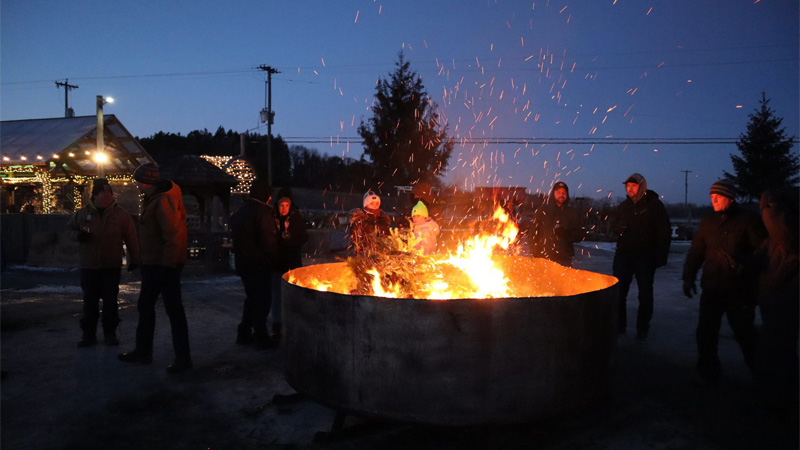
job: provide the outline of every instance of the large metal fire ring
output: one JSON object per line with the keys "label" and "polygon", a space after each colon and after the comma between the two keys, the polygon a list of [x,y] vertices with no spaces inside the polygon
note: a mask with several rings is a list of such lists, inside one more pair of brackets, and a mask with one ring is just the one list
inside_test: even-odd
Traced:
{"label": "large metal fire ring", "polygon": [[327,406],[356,415],[408,422],[448,425],[519,423],[562,415],[600,404],[609,398],[616,337],[616,283],[602,290],[564,297],[444,300],[394,299],[366,296],[353,296],[319,291],[287,283],[285,274],[282,284],[285,373],[288,383],[296,390]]}

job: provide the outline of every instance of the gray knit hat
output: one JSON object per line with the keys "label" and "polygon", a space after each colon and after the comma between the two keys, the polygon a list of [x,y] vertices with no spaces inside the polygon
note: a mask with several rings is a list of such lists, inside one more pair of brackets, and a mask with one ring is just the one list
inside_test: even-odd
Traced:
{"label": "gray knit hat", "polygon": [[737,195],[737,189],[735,185],[732,181],[725,179],[714,182],[710,188],[710,194],[716,194],[724,196],[730,199],[735,199]]}
{"label": "gray knit hat", "polygon": [[159,169],[157,165],[153,163],[144,163],[138,167],[135,171],[133,175],[134,180],[144,184],[155,185],[160,181],[160,174]]}

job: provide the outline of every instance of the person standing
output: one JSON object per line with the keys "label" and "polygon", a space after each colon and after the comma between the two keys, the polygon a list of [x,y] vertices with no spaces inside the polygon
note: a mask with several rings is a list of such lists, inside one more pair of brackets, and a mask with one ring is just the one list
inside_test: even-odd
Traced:
{"label": "person standing", "polygon": [[762,219],[768,234],[758,253],[761,270],[758,301],[762,321],[756,355],[756,381],[762,406],[782,414],[797,414],[800,402],[798,390],[798,336],[800,329],[800,255],[798,216],[800,205],[800,188],[793,187],[765,191],[760,200]]}
{"label": "person standing", "polygon": [[653,284],[656,269],[666,265],[671,241],[671,225],[665,208],[655,192],[648,189],[646,179],[640,174],[634,173],[624,181],[627,197],[617,208],[612,223],[612,229],[618,236],[613,265],[613,274],[618,280],[618,333],[625,334],[627,327],[627,296],[634,276],[639,290],[638,298],[639,304],[636,323],[636,339],[643,342],[647,339],[654,308]]}
{"label": "person standing", "polygon": [[554,185],[547,200],[536,212],[528,233],[528,237],[531,250],[533,256],[545,258],[571,268],[574,253],[573,244],[582,240],[584,236],[584,231],[581,225],[579,213],[569,206],[570,200],[568,187],[563,181],[558,181]]}
{"label": "person standing", "polygon": [[140,234],[142,282],[137,307],[139,318],[136,334],[136,345],[133,351],[119,354],[117,358],[126,363],[148,364],[152,362],[152,354],[156,315],[155,308],[159,295],[163,298],[164,306],[170,322],[175,360],[167,369],[167,373],[180,373],[192,368],[187,321],[182,301],[180,275],[187,257],[187,243],[186,212],[183,205],[181,189],[171,180],[161,180],[158,166],[153,163],[144,163],[135,170],[133,177],[138,188],[144,197],[140,221]]}
{"label": "person standing", "polygon": [[80,320],[82,338],[78,343],[79,348],[93,345],[97,342],[96,331],[100,313],[99,303],[102,298],[102,324],[105,345],[113,346],[120,345],[115,332],[119,322],[118,309],[118,299],[122,260],[124,256],[123,245],[128,249],[128,271],[134,270],[139,265],[139,248],[135,225],[129,213],[116,203],[112,188],[107,179],[99,178],[93,181],[90,201],[73,214],[67,226],[70,236],[79,243],[80,278],[83,295],[83,316]]}
{"label": "person standing", "polygon": [[281,313],[281,276],[288,271],[302,266],[302,246],[308,241],[309,236],[305,226],[305,219],[294,202],[292,193],[289,188],[282,188],[277,195],[277,209],[275,213],[275,218],[278,229],[278,270],[273,272],[272,301],[272,337],[277,340],[281,339],[282,330]]}
{"label": "person standing", "polygon": [[267,320],[272,300],[272,275],[277,263],[277,231],[273,209],[268,203],[273,189],[265,180],[255,179],[251,185],[249,197],[232,216],[230,220],[236,271],[241,278],[246,295],[243,308],[242,319],[238,327],[236,343],[242,345],[254,343],[258,348],[270,348],[275,346],[268,335]]}
{"label": "person standing", "polygon": [[754,254],[766,238],[766,231],[759,215],[743,208],[735,201],[737,188],[730,180],[719,180],[710,186],[710,197],[714,212],[702,219],[694,237],[683,268],[683,292],[690,299],[697,291],[695,282],[698,271],[702,268],[700,306],[696,337],[698,353],[697,368],[701,381],[705,384],[716,382],[722,370],[718,356],[718,342],[722,316],[725,315],[743,354],[747,366],[753,371],[757,336],[754,324],[758,282],[758,273],[754,264]]}
{"label": "person standing", "polygon": [[391,218],[381,210],[381,199],[374,191],[370,190],[365,193],[363,200],[363,208],[354,210],[350,216],[350,228],[349,232],[351,245],[356,254],[367,254],[375,249],[376,239],[380,236],[386,236],[390,235]]}

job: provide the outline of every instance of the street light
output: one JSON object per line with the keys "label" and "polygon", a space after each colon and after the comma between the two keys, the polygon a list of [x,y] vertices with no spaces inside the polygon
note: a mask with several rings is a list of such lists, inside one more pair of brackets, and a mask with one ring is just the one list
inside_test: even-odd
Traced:
{"label": "street light", "polygon": [[104,145],[104,133],[103,105],[107,103],[113,103],[114,99],[110,97],[104,97],[98,94],[96,97],[97,125],[97,145],[95,160],[98,164],[98,177],[101,178],[105,176],[103,163],[107,160],[107,158],[104,152],[105,148]]}

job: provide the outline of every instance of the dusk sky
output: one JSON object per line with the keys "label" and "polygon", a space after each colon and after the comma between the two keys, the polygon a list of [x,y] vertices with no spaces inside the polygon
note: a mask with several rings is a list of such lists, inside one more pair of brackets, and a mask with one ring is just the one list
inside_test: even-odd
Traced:
{"label": "dusk sky", "polygon": [[69,93],[69,105],[79,115],[94,115],[96,94],[116,98],[104,111],[116,115],[134,136],[147,137],[159,131],[185,134],[197,129],[268,132],[258,115],[265,106],[265,74],[256,68],[265,64],[282,72],[273,76],[272,105],[276,115],[272,133],[327,154],[359,158],[362,152],[356,127],[370,118],[376,79],[389,76],[402,50],[447,124],[448,134],[458,139],[445,182],[469,189],[475,186],[526,186],[531,192],[547,191],[557,179],[567,182],[572,196],[624,198],[623,180],[632,172],[640,172],[668,204],[684,202],[684,169],[689,172],[689,202],[709,205],[708,186],[731,169],[730,154],[738,154],[735,144],[765,93],[775,114],[783,118],[787,136],[800,136],[799,15],[797,0],[617,0],[303,1],[169,2],[144,0],[138,2],[6,0],[0,1],[0,117],[4,120],[64,117],[64,92],[54,81],[80,86]]}

